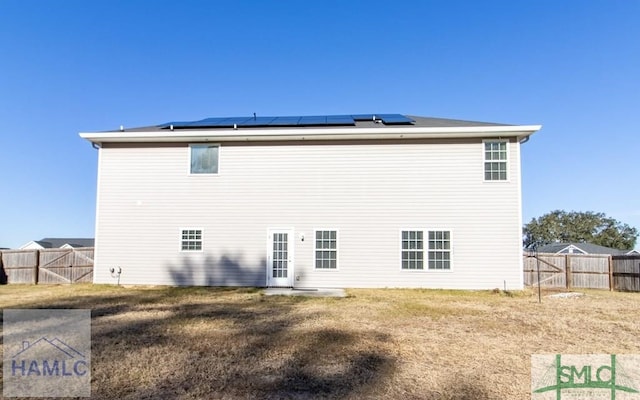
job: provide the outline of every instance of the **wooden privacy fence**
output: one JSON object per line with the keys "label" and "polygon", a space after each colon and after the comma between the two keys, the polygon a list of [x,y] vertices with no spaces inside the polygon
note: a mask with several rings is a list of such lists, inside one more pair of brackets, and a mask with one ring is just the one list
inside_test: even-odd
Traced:
{"label": "wooden privacy fence", "polygon": [[0,259],[1,274],[0,279],[3,283],[49,284],[62,283],[91,283],[93,279],[94,248],[63,248],[36,250],[12,250],[2,251]]}
{"label": "wooden privacy fence", "polygon": [[614,287],[618,290],[640,292],[640,256],[613,256],[613,263],[614,267],[613,276]]}
{"label": "wooden privacy fence", "polygon": [[524,252],[524,285],[538,286],[538,268],[540,279],[540,286],[547,288],[589,288],[628,291],[640,291],[640,256],[621,256],[599,255],[537,253]]}

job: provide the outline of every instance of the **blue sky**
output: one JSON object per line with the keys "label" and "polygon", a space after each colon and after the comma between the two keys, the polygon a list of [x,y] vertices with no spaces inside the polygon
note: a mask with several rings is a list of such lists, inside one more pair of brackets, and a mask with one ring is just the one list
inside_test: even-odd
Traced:
{"label": "blue sky", "polygon": [[61,1],[1,0],[0,17],[0,247],[14,247],[45,237],[93,237],[98,153],[77,132],[96,131],[218,116],[394,113],[520,124],[542,124],[544,128],[522,147],[523,223],[554,209],[601,212],[640,229],[640,195],[638,157],[640,149],[640,1],[607,0],[473,1],[215,1],[67,0]]}

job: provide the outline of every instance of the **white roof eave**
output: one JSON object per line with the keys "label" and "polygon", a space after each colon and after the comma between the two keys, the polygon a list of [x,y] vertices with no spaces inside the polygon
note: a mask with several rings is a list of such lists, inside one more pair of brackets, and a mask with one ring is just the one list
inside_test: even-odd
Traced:
{"label": "white roof eave", "polygon": [[522,139],[541,129],[541,125],[523,125],[521,126],[490,126],[468,127],[391,127],[380,129],[354,128],[266,129],[185,130],[149,131],[127,131],[91,133],[79,133],[81,137],[94,143],[163,142],[196,142],[209,141],[214,142],[237,141],[271,141],[294,140],[338,140],[391,139],[444,138],[485,138],[514,137]]}

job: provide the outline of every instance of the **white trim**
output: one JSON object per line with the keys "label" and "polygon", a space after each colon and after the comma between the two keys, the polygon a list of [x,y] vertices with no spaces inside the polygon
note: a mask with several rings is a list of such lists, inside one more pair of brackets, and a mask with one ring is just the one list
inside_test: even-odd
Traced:
{"label": "white trim", "polygon": [[[433,227],[431,228],[401,228],[399,232],[399,256],[400,254],[399,263],[400,271],[410,273],[427,273],[431,274],[446,273],[450,273],[454,271],[454,259],[453,230],[448,228],[441,228]],[[402,231],[423,231],[423,269],[406,269],[402,268]],[[449,232],[449,237],[450,247],[449,252],[450,256],[449,263],[450,269],[429,269],[429,258],[428,251],[429,253],[428,243],[429,239],[428,236],[429,232],[441,232],[445,231]]]}
{"label": "white trim", "polygon": [[92,132],[83,132],[78,135],[94,143],[125,142],[203,142],[244,141],[312,140],[390,139],[437,138],[497,138],[516,137],[519,141],[541,129],[541,125],[498,125],[494,126],[447,127],[396,127],[364,128],[283,128],[262,129],[250,128],[231,129],[144,131]]}
{"label": "white trim", "polygon": [[[514,236],[517,241],[520,252],[518,260],[519,264],[519,271],[524,271],[524,264],[523,249],[521,245],[522,233],[521,225],[523,227],[523,207],[522,184],[521,154],[521,144],[519,141],[514,144],[516,147],[515,151],[517,171],[514,172],[517,179],[517,219],[519,223],[516,232],[514,232]],[[518,287],[524,287],[524,273],[519,274]]]}
{"label": "white trim", "polygon": [[18,248],[20,250],[25,250],[40,249],[44,249],[44,247],[40,245],[37,241],[29,241],[29,242],[23,245]]}
{"label": "white trim", "polygon": [[[554,254],[558,255],[563,254],[580,254],[584,255],[590,253],[588,253],[582,249],[572,244],[569,244],[569,245],[563,248]],[[576,250],[578,251],[576,253],[575,249]]]}
{"label": "white trim", "polygon": [[[510,141],[505,138],[494,138],[490,139],[482,139],[482,178],[483,182],[490,183],[507,183],[511,182],[511,174],[512,172],[510,166],[511,158],[509,153],[510,151]],[[487,180],[485,174],[485,166],[487,162],[493,162],[495,160],[487,161],[485,157],[485,143],[495,143],[497,142],[502,142],[506,143],[506,157],[508,157],[504,161],[506,165],[506,180]],[[502,162],[501,160],[497,162]]]}
{"label": "white trim", "polygon": [[103,157],[103,149],[98,146],[97,181],[96,179],[95,205],[94,248],[94,262],[93,283],[97,283],[96,279],[100,274],[96,273],[97,267],[102,267],[100,260],[100,237],[99,232],[100,226],[101,204],[100,200],[102,193],[102,181]]}
{"label": "white trim", "polygon": [[[216,176],[220,175],[221,153],[221,148],[220,144],[216,143],[189,143],[188,148],[188,161],[187,170],[188,176],[193,177],[209,177]],[[218,147],[217,164],[217,171],[214,173],[191,173],[191,166],[192,148],[197,146],[204,147]]]}
{"label": "white trim", "polygon": [[[334,271],[338,271],[340,268],[340,234],[339,229],[333,228],[313,228],[313,254],[312,252],[313,269],[315,271],[327,271],[329,272]],[[316,232],[320,231],[336,231],[336,268],[316,268]]]}
{"label": "white trim", "polygon": [[[180,228],[179,233],[179,252],[182,253],[203,253],[204,251],[205,238],[204,229],[199,227],[188,227],[184,228]],[[183,238],[182,240],[183,231],[189,231],[191,230],[196,231],[200,231],[200,233],[201,239],[200,237],[201,246],[200,250],[183,250],[182,248]]]}

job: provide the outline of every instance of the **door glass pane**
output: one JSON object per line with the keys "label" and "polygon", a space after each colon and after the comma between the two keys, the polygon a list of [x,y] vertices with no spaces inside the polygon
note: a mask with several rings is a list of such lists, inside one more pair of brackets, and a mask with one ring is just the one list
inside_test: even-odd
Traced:
{"label": "door glass pane", "polygon": [[272,278],[287,278],[288,260],[288,251],[287,244],[288,235],[285,233],[274,233],[273,236],[272,267]]}

